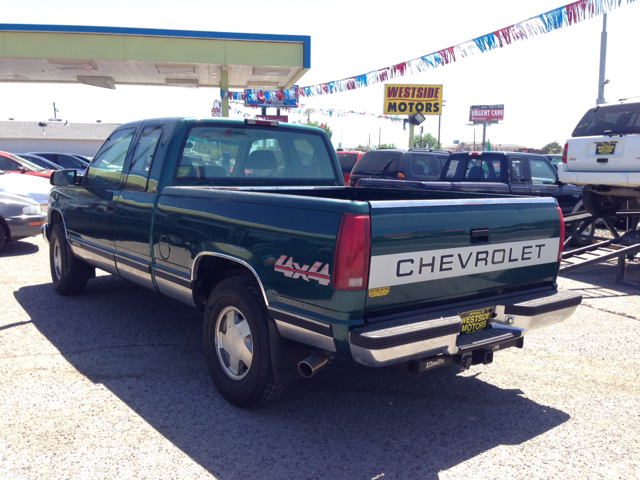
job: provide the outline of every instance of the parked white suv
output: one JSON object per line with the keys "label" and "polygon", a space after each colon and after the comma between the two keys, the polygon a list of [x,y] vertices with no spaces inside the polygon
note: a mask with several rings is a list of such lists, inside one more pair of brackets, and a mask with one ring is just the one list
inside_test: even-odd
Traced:
{"label": "parked white suv", "polygon": [[593,215],[607,215],[619,211],[625,201],[633,199],[634,203],[640,198],[640,103],[601,104],[587,111],[572,133],[572,138],[568,140],[564,147],[562,162],[558,169],[560,182],[583,186],[583,202],[586,210]]}

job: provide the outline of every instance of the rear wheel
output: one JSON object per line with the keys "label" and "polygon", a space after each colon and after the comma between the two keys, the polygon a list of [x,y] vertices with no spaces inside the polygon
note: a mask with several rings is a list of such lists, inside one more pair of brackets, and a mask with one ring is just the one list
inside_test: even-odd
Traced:
{"label": "rear wheel", "polygon": [[[577,236],[572,239],[570,246],[578,247],[582,247],[587,246],[594,242],[594,240],[589,238],[584,238],[581,236]],[[586,236],[591,236],[595,235],[595,222],[591,222],[581,233],[581,235]],[[578,210],[571,213],[584,213],[585,211],[584,206],[580,206]]]}
{"label": "rear wheel", "polygon": [[2,249],[5,244],[6,240],[6,235],[2,226],[1,224],[0,226],[0,250]]}
{"label": "rear wheel", "polygon": [[594,216],[611,215],[619,211],[623,202],[619,200],[615,201],[610,201],[607,195],[598,195],[586,186],[583,188],[582,201],[587,212]]}
{"label": "rear wheel", "polygon": [[237,407],[248,407],[275,399],[282,391],[282,384],[276,382],[272,369],[266,308],[257,285],[253,280],[247,277],[234,277],[223,280],[212,292],[208,301],[204,316],[204,348],[209,371],[215,385],[223,397]]}
{"label": "rear wheel", "polygon": [[50,241],[50,267],[53,286],[58,293],[62,295],[69,295],[81,293],[85,290],[87,282],[87,277],[80,272],[73,269],[71,255],[67,248],[65,232],[61,224],[54,224],[51,234]]}

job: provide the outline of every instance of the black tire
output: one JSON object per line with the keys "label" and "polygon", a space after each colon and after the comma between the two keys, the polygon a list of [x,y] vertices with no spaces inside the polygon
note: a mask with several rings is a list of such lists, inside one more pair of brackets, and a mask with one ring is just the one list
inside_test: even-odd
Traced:
{"label": "black tire", "polygon": [[[569,246],[574,247],[584,247],[590,245],[596,241],[588,238],[578,237],[574,237],[571,242]],[[591,223],[583,230],[582,235],[589,236],[589,235],[593,236],[595,233],[596,222],[595,221]],[[574,213],[584,213],[586,208],[581,207]]]}
{"label": "black tire", "polygon": [[53,286],[59,295],[70,295],[82,293],[85,290],[88,278],[82,272],[74,270],[71,259],[69,257],[71,254],[68,249],[64,230],[62,224],[58,223],[53,226],[50,238],[50,267]]}
{"label": "black tire", "polygon": [[275,380],[271,363],[267,312],[262,296],[255,281],[247,277],[232,277],[224,280],[214,288],[208,300],[204,315],[203,335],[205,354],[209,372],[217,389],[226,400],[237,407],[249,407],[273,400],[279,396],[283,389],[283,385]]}
{"label": "black tire", "polygon": [[619,211],[622,205],[623,201],[617,201],[613,202],[609,200],[606,195],[598,195],[586,186],[583,187],[582,200],[585,208],[588,213],[595,216],[610,215],[614,214]]}
{"label": "black tire", "polygon": [[6,240],[6,235],[3,228],[1,224],[0,225],[0,250],[4,247]]}

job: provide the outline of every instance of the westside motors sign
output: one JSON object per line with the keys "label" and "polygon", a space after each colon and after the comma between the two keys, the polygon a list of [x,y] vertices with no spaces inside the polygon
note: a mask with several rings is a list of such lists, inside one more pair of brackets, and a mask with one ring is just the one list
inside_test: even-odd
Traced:
{"label": "westside motors sign", "polygon": [[412,115],[419,113],[426,115],[438,115],[441,113],[442,97],[442,85],[417,85],[395,84],[385,84],[385,91],[383,111],[384,114],[401,114]]}

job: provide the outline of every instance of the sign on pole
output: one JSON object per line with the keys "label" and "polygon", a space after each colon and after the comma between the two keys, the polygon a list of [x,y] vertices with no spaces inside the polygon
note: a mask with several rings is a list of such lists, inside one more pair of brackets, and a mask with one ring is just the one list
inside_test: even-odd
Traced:
{"label": "sign on pole", "polygon": [[299,98],[298,89],[295,85],[293,88],[287,89],[245,89],[244,97],[244,102],[245,106],[276,107],[295,108],[299,106]]}
{"label": "sign on pole", "polygon": [[418,85],[396,84],[385,84],[384,102],[383,111],[384,114],[407,115],[412,115],[419,113],[426,115],[438,115],[441,113],[442,99],[442,85]]}
{"label": "sign on pole", "polygon": [[503,120],[504,114],[504,104],[499,105],[476,105],[470,107],[470,115],[469,120],[473,122],[490,123],[496,123]]}

